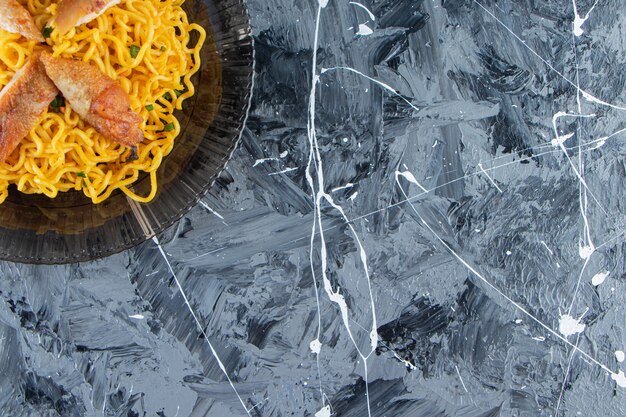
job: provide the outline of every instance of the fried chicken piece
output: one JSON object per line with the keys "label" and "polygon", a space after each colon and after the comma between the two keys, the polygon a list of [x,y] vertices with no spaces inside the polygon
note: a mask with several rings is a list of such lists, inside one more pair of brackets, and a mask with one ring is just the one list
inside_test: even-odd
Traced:
{"label": "fried chicken piece", "polygon": [[130,147],[137,144],[143,140],[143,133],[140,127],[143,120],[137,113],[133,112],[130,106],[130,98],[117,82],[101,72],[99,68],[78,60],[53,57],[49,52],[43,52],[40,59],[44,64],[47,74],[61,92],[74,111],[84,120],[93,126],[98,132],[114,141]]}
{"label": "fried chicken piece", "polygon": [[9,83],[0,92],[0,162],[4,162],[6,158],[16,148],[18,144],[28,133],[58,93],[56,86],[47,76],[43,65],[36,54],[17,72]]}
{"label": "fried chicken piece", "polygon": [[28,39],[35,40],[39,42],[45,42],[44,38],[27,9],[15,0],[0,0],[0,27],[6,31],[12,33],[16,33],[21,35]]}
{"label": "fried chicken piece", "polygon": [[103,13],[109,8],[119,4],[120,0],[62,0],[59,4],[55,20],[57,29],[61,35],[69,31],[73,27],[86,23],[94,19]]}

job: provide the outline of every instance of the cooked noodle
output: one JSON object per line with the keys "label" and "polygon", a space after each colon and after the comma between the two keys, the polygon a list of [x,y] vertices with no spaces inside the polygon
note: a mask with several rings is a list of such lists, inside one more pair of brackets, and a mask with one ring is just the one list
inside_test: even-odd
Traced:
{"label": "cooked noodle", "polygon": [[[132,109],[144,119],[142,126],[145,138],[137,147],[138,159],[130,161],[131,150],[104,137],[80,119],[67,104],[56,112],[50,107],[17,148],[0,167],[0,203],[7,198],[9,184],[16,184],[19,191],[29,194],[42,193],[51,198],[56,197],[58,192],[80,190],[96,204],[108,198],[114,190],[119,189],[135,201],[147,202],[154,198],[157,189],[156,172],[163,157],[169,154],[180,131],[180,125],[173,112],[181,109],[182,102],[194,94],[194,87],[190,79],[200,68],[200,49],[207,35],[202,27],[188,21],[180,0],[122,0],[119,4],[87,24],[74,28],[61,37],[55,29],[47,40],[55,56],[79,59],[97,66],[107,75],[117,80],[130,97]],[[34,51],[48,47],[0,29],[0,89],[10,82],[15,72],[25,64]],[[45,27],[56,12],[57,4],[49,0],[28,0],[24,3],[40,28]],[[147,196],[136,195],[130,187],[144,171],[150,175],[151,191]],[[197,31],[196,42],[189,40],[193,31]]]}

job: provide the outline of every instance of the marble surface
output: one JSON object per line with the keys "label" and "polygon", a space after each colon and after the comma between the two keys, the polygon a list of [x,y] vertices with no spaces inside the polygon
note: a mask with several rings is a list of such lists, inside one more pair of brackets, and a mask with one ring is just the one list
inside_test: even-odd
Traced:
{"label": "marble surface", "polygon": [[625,68],[626,4],[621,0],[584,1],[476,0],[371,0],[362,2],[311,0],[249,0],[256,42],[257,72],[253,108],[241,144],[222,177],[204,200],[167,232],[133,250],[91,263],[50,267],[0,263],[0,416],[389,416],[626,416],[626,308],[626,124]]}

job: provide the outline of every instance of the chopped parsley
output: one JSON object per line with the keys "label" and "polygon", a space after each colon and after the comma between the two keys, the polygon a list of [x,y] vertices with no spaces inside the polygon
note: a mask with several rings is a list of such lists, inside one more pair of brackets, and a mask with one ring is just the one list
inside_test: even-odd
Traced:
{"label": "chopped parsley", "polygon": [[164,131],[172,131],[174,128],[174,123],[171,122],[167,124],[164,127]]}
{"label": "chopped parsley", "polygon": [[145,106],[146,110],[150,111],[154,110],[154,106],[151,104],[149,104]]}
{"label": "chopped parsley", "polygon": [[50,103],[53,112],[58,113],[60,112],[60,108],[64,107],[66,105],[64,97],[60,95],[57,95],[54,100]]}
{"label": "chopped parsley", "polygon": [[41,32],[44,38],[49,38],[53,30],[53,27],[49,26],[45,26],[42,30],[42,32]]}
{"label": "chopped parsley", "polygon": [[167,51],[166,50],[166,48],[164,45],[160,47],[160,51],[163,52]]}
{"label": "chopped parsley", "polygon": [[76,175],[81,178],[86,178],[86,174],[82,171],[78,171]]}
{"label": "chopped parsley", "polygon": [[140,47],[136,45],[131,45],[130,48],[130,54],[132,58],[136,58],[140,50]]}
{"label": "chopped parsley", "polygon": [[[172,96],[170,92],[168,90],[163,96],[164,99],[168,101],[172,101]],[[183,94],[187,91],[185,87],[184,89],[180,90],[174,90],[176,97],[178,97]]]}

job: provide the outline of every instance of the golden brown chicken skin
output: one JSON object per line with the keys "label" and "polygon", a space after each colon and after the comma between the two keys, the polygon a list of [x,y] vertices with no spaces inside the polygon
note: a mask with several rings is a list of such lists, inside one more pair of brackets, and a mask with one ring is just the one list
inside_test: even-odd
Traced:
{"label": "golden brown chicken skin", "polygon": [[37,56],[33,56],[14,76],[10,83],[5,86],[0,92],[0,164],[16,148],[19,143],[29,132],[58,93],[57,88],[47,76],[44,68]]}
{"label": "golden brown chicken skin", "polygon": [[121,0],[62,0],[59,4],[55,20],[57,30],[60,34],[64,34],[69,31],[72,27],[87,23],[106,11],[109,8],[118,4]]}
{"label": "golden brown chicken skin", "polygon": [[101,72],[99,68],[78,60],[54,57],[49,52],[43,52],[41,58],[46,70],[47,74],[61,92],[74,111],[85,121],[93,126],[99,133],[112,140],[130,147],[135,145],[143,140],[143,133],[140,127],[143,120],[138,114],[132,111],[130,104],[130,98],[117,82]]}
{"label": "golden brown chicken skin", "polygon": [[32,17],[29,13],[28,10],[15,0],[0,0],[0,27],[6,31],[12,33],[17,33],[29,39],[35,40],[39,42],[44,42],[44,39],[40,31],[37,27]]}

